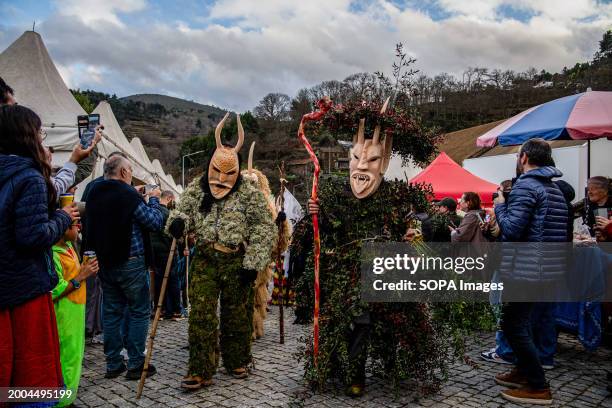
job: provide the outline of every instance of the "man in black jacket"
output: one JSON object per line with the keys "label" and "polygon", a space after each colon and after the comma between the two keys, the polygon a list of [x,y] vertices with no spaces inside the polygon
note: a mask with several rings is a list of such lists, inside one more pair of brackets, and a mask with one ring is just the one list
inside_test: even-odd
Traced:
{"label": "man in black jacket", "polygon": [[[149,275],[147,266],[151,264],[151,253],[149,232],[162,230],[163,218],[159,202],[160,190],[155,188],[149,195],[149,203],[145,202],[143,195],[131,186],[132,176],[132,167],[128,160],[121,156],[113,156],[104,163],[104,180],[97,183],[92,187],[87,200],[87,248],[95,251],[100,267],[99,277],[102,283],[103,293],[104,350],[106,357],[107,369],[106,378],[115,378],[127,369],[120,354],[123,347],[123,341],[119,331],[125,308],[128,307],[129,323],[127,333],[128,368],[127,379],[139,379],[144,365],[144,351],[150,316]],[[148,365],[149,375],[155,374],[155,368]]]}
{"label": "man in black jacket", "polygon": [[[153,264],[155,272],[155,281],[154,285],[155,291],[155,306],[158,303],[164,275],[171,247],[172,237],[166,234],[163,230],[151,233],[151,241],[153,253]],[[176,318],[180,317],[180,291],[178,275],[176,272],[176,257],[174,257],[168,278],[164,302],[164,310],[166,318]],[[173,192],[166,190],[161,193],[160,204],[160,209],[162,213],[164,227],[169,216],[169,207],[172,207],[175,198]]]}

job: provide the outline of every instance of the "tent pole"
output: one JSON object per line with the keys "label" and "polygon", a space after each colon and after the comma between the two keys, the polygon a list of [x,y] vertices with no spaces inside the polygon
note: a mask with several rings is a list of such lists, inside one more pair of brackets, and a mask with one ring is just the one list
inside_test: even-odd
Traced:
{"label": "tent pole", "polygon": [[591,146],[590,139],[588,139],[587,142],[587,180],[591,177],[590,173],[591,171],[591,167],[590,163],[591,157]]}
{"label": "tent pole", "polygon": [[[127,152],[120,146],[108,136],[103,132],[102,133],[102,137],[113,145],[117,148],[123,153],[125,154],[132,160],[146,171],[146,166],[145,166],[137,159],[129,153]],[[157,179],[158,185],[159,183],[161,188],[161,176],[160,178],[156,171],[154,174],[148,173],[152,176]],[[172,188],[176,194],[180,195],[178,191],[173,188],[169,183],[167,183],[171,190]]]}

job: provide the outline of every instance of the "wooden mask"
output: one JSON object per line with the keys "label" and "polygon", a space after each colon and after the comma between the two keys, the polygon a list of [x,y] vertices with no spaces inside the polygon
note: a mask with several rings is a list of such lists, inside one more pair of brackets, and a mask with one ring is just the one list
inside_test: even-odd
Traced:
{"label": "wooden mask", "polygon": [[[351,189],[355,197],[359,199],[365,198],[376,192],[388,167],[390,161],[392,142],[392,136],[386,136],[382,142],[380,139],[380,125],[376,126],[372,139],[365,139],[365,119],[361,119],[359,125],[358,131],[353,140],[353,147],[351,150],[351,159],[349,164]],[[388,97],[381,110],[381,115],[386,111],[389,100]]]}
{"label": "wooden mask", "polygon": [[224,124],[229,115],[229,111],[217,126],[215,131],[216,149],[210,161],[208,172],[208,182],[212,196],[216,199],[220,199],[226,196],[231,190],[236,183],[240,174],[238,154],[244,142],[244,131],[238,114],[237,116],[238,138],[237,144],[234,147],[224,146],[221,141],[221,132]]}

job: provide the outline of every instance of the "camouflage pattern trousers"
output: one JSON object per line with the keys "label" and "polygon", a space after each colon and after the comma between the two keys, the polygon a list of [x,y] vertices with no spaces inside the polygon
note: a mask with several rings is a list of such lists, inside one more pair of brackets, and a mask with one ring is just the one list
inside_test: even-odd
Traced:
{"label": "camouflage pattern trousers", "polygon": [[[191,307],[188,332],[189,346],[189,374],[210,380],[216,372],[221,351],[224,366],[229,373],[235,369],[246,366],[252,361],[251,352],[253,308],[253,283],[240,281],[240,272],[245,251],[227,254],[217,251],[209,247],[199,247],[194,258],[190,272],[189,294]],[[220,297],[220,339],[219,336],[219,319],[216,308]]]}

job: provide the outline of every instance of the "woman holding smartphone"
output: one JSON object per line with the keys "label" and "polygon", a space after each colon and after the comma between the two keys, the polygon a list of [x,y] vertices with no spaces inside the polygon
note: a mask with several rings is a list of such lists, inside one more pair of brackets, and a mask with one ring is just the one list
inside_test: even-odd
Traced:
{"label": "woman holding smartphone", "polygon": [[459,226],[455,228],[449,227],[451,231],[451,242],[488,242],[481,230],[481,226],[484,222],[483,215],[483,211],[481,207],[481,201],[479,195],[474,192],[465,192],[460,199],[459,203],[461,211],[465,212],[465,215]]}
{"label": "woman holding smartphone", "polygon": [[50,177],[51,171],[42,143],[41,120],[31,109],[17,105],[0,106],[0,244],[2,251],[0,258],[0,342],[0,387],[11,387],[15,388],[36,387],[54,388],[64,386],[59,357],[58,334],[51,292],[59,280],[53,267],[51,249],[52,245],[60,239],[79,214],[76,206],[72,204],[60,210],[56,209],[56,192]]}

